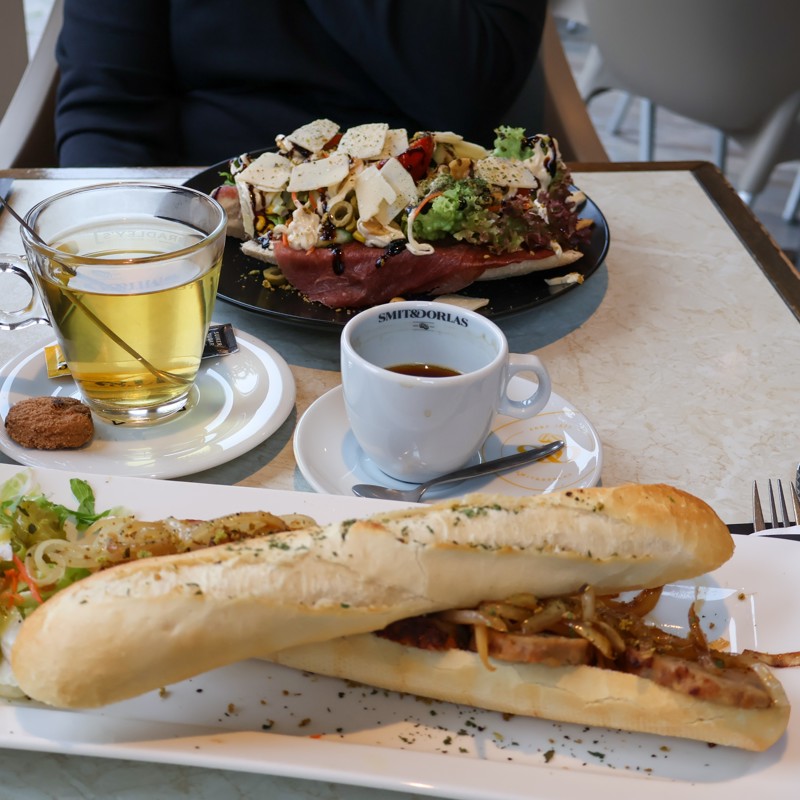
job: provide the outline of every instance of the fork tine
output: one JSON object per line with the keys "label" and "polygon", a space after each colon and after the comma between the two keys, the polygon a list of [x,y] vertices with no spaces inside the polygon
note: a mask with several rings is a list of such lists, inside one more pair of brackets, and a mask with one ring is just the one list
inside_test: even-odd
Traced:
{"label": "fork tine", "polygon": [[790,518],[787,507],[784,493],[782,485],[782,481],[779,479],[777,480],[781,515],[782,518],[781,527],[789,527],[793,524]]}
{"label": "fork tine", "polygon": [[795,524],[800,526],[800,496],[798,496],[798,491],[794,483],[790,483],[790,493],[794,516]]}
{"label": "fork tine", "polygon": [[772,479],[769,479],[768,483],[769,497],[769,504],[771,516],[771,527],[775,528],[779,527],[778,518],[773,487]]}
{"label": "fork tine", "polygon": [[764,519],[763,512],[757,486],[757,481],[753,481],[752,497],[754,532],[758,532],[764,530],[766,527]]}

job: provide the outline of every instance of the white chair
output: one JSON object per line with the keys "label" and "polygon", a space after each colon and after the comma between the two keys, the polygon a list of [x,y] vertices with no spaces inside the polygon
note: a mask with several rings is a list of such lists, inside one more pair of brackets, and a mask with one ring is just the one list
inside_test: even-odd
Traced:
{"label": "white chair", "polygon": [[5,111],[14,94],[20,79],[28,63],[28,48],[23,0],[4,0],[2,15],[3,19],[0,28],[0,118]]}
{"label": "white chair", "polygon": [[35,52],[23,72],[13,95],[0,122],[0,168],[56,166],[57,162],[54,126],[55,93],[58,77],[58,71],[55,56],[56,41],[63,22],[63,0],[54,0],[50,14]]}
{"label": "white chair", "polygon": [[771,0],[702,0],[636,0],[592,0],[585,4],[586,17],[601,65],[594,77],[594,85],[618,89],[646,99],[651,103],[719,131],[716,160],[724,162],[724,145],[727,138],[738,142],[745,154],[745,164],[736,187],[743,199],[750,203],[765,185],[776,164],[800,157],[800,51],[794,45],[794,33],[800,26],[800,4]]}

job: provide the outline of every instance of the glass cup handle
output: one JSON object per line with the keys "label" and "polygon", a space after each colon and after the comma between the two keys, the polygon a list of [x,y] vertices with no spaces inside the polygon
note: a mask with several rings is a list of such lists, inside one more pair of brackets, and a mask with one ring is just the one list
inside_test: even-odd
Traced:
{"label": "glass cup handle", "polygon": [[0,309],[0,330],[15,330],[41,324],[50,325],[50,321],[45,317],[40,317],[32,315],[37,304],[38,298],[38,293],[31,277],[27,270],[22,267],[24,260],[11,255],[0,254],[0,274],[10,273],[23,279],[29,286],[31,293],[30,301],[24,307],[14,310]]}
{"label": "glass cup handle", "polygon": [[[532,417],[541,411],[546,406],[551,394],[551,381],[548,371],[539,359],[532,355],[511,353],[508,360],[507,381],[497,409],[498,413],[515,418],[524,419]],[[515,374],[532,371],[537,377],[538,385],[535,391],[523,400],[514,400],[508,397],[508,383]]]}

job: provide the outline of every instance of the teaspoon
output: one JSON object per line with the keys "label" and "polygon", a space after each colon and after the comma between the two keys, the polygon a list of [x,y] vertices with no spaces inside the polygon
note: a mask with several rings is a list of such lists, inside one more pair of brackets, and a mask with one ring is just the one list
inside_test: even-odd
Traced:
{"label": "teaspoon", "polygon": [[395,500],[409,502],[417,502],[428,489],[439,484],[460,481],[475,477],[504,471],[522,466],[533,461],[540,460],[561,450],[566,445],[563,441],[557,440],[552,443],[468,467],[436,477],[406,490],[394,489],[372,484],[357,484],[352,487],[352,491],[356,496],[376,499]]}

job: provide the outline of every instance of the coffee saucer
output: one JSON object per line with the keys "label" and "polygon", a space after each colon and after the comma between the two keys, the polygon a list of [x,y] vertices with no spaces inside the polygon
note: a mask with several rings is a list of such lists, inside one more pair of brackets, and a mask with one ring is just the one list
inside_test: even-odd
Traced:
{"label": "coffee saucer", "polygon": [[[512,495],[538,494],[561,489],[593,486],[599,482],[602,465],[602,446],[596,431],[588,419],[566,400],[554,392],[543,411],[528,421],[499,415],[495,418],[490,435],[471,464],[512,454],[527,446],[543,444],[559,438],[566,442],[566,448],[557,454],[513,472],[487,476],[432,488],[423,496],[426,502],[459,496],[476,491]],[[358,445],[350,429],[345,410],[342,387],[338,386],[317,399],[307,410],[298,423],[294,435],[294,454],[301,473],[316,492],[350,496],[353,484],[374,483],[393,488],[409,488],[408,484],[389,477],[379,469]],[[530,381],[516,376],[510,383],[509,391],[512,397],[516,391],[523,396]]]}
{"label": "coffee saucer", "polygon": [[[95,435],[86,446],[75,450],[39,450],[23,448],[8,436],[0,423],[0,450],[19,464],[88,473],[132,477],[171,478],[190,475],[227,462],[257,446],[274,433],[287,418],[295,403],[295,383],[288,365],[276,351],[256,338],[237,330],[238,352],[204,359],[185,409],[166,420],[149,426],[116,425],[94,417]],[[11,405],[25,398],[48,395],[81,398],[72,377],[48,378],[42,343],[22,352],[0,368],[0,417],[5,418]]]}

